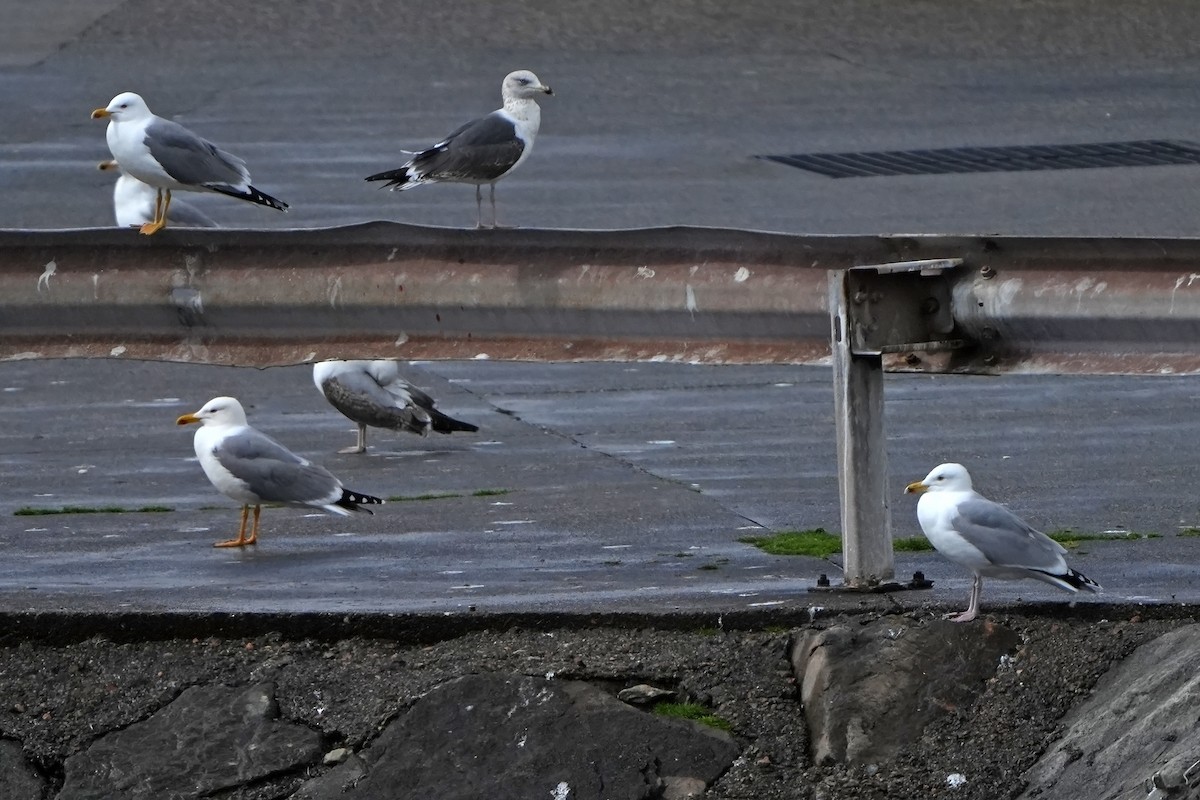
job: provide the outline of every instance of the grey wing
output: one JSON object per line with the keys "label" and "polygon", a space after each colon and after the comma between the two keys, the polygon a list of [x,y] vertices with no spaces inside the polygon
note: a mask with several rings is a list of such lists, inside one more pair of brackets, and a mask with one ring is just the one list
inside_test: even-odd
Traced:
{"label": "grey wing", "polygon": [[957,505],[957,515],[952,522],[954,529],[982,552],[994,565],[1056,571],[1062,569],[1065,563],[1062,557],[1065,550],[1062,546],[1026,523],[1004,506],[982,497],[977,497]]}
{"label": "grey wing", "polygon": [[431,423],[429,416],[424,410],[412,404],[410,395],[401,389],[407,385],[402,381],[393,382],[385,389],[364,371],[348,370],[333,375],[322,383],[321,388],[330,404],[352,421],[374,427],[398,430],[404,430],[423,435],[427,433]]}
{"label": "grey wing", "polygon": [[339,500],[342,494],[342,486],[339,480],[327,470],[296,455],[271,438],[252,428],[223,440],[213,452],[220,464],[248,485],[249,489],[265,501],[303,505],[324,505]]}
{"label": "grey wing", "polygon": [[516,164],[525,148],[525,143],[517,137],[513,123],[498,111],[466,124],[452,133],[442,142],[415,156],[412,161],[413,168],[419,175],[433,179],[488,182],[499,178]]}
{"label": "grey wing", "polygon": [[153,157],[173,179],[187,185],[216,185],[239,186],[247,184],[250,179],[243,160],[224,151],[178,124],[168,120],[156,119],[147,126],[145,143]]}

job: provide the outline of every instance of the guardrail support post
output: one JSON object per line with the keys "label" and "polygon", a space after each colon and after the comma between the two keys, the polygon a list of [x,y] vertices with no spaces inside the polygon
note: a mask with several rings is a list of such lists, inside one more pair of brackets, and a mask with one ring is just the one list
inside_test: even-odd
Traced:
{"label": "guardrail support post", "polygon": [[829,272],[829,302],[834,373],[835,414],[845,583],[838,589],[853,591],[892,591],[904,588],[927,588],[929,583],[915,580],[903,586],[895,581],[884,415],[884,354],[954,349],[962,346],[951,311],[951,284],[947,274],[961,265],[961,259],[936,259],[861,266]]}
{"label": "guardrail support post", "polygon": [[894,579],[894,564],[890,518],[884,421],[883,371],[882,354],[859,355],[852,351],[850,329],[854,302],[848,269],[830,272],[829,305],[831,314],[835,412],[845,588],[869,588]]}

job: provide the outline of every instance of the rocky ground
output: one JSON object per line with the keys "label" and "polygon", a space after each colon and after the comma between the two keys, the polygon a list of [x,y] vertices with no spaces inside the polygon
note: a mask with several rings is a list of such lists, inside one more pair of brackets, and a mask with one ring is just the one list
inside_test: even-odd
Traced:
{"label": "rocky ground", "polygon": [[[947,797],[982,800],[1015,797],[1023,788],[1022,774],[1058,735],[1062,716],[1089,693],[1101,674],[1141,644],[1193,620],[1189,608],[1089,608],[1070,611],[1061,606],[1026,607],[988,615],[991,620],[1019,632],[1023,642],[970,707],[950,708],[889,765],[858,767],[813,765],[788,651],[802,628],[871,622],[878,614],[841,615],[807,623],[781,618],[778,625],[760,619],[732,630],[641,619],[597,628],[581,617],[576,626],[506,620],[496,626],[418,645],[394,639],[285,634],[190,636],[181,624],[178,637],[141,640],[127,627],[117,636],[54,641],[27,626],[13,626],[0,641],[0,738],[20,741],[26,757],[48,781],[50,798],[62,784],[65,759],[102,735],[144,719],[192,686],[274,683],[282,717],[320,732],[325,750],[365,748],[386,724],[423,694],[457,675],[494,672],[587,681],[612,692],[640,682],[674,690],[684,699],[704,704],[729,723],[743,753],[705,795],[720,800],[914,798]],[[330,769],[319,763],[214,796],[250,800],[288,797],[305,781]]]}

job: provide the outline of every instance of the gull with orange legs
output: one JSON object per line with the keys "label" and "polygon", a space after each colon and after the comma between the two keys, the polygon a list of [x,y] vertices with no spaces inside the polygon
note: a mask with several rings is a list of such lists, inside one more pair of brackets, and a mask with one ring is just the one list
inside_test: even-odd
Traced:
{"label": "gull with orange legs", "polygon": [[106,137],[111,154],[126,174],[157,189],[154,219],[140,227],[141,234],[152,235],[166,226],[172,191],[210,191],[285,211],[288,205],[252,186],[244,161],[196,135],[178,123],[156,116],[137,93],[125,92],[114,97],[107,107],[93,110],[92,119],[109,119]]}
{"label": "gull with orange legs", "polygon": [[[233,397],[216,397],[204,404],[198,411],[180,416],[176,424],[201,423],[194,437],[194,448],[202,469],[216,489],[242,505],[241,524],[237,538],[216,543],[215,547],[240,547],[257,544],[261,506],[265,503],[319,509],[332,514],[347,515],[354,510],[372,513],[365,505],[384,503],[383,499],[346,489],[338,478],[324,468],[295,454],[270,437],[249,426],[242,404]],[[251,506],[254,509],[251,535],[245,533]]]}

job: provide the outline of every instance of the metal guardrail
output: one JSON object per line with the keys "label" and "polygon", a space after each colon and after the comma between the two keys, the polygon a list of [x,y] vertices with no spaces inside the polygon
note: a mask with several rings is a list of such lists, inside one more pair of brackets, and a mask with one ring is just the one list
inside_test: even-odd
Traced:
{"label": "metal guardrail", "polygon": [[[802,236],[691,228],[609,231],[521,230],[467,231],[372,223],[344,228],[288,231],[170,230],[148,238],[123,230],[0,231],[0,357],[119,356],[260,366],[363,354],[412,358],[490,357],[564,360],[653,357],[704,361],[810,362],[829,358],[828,272],[869,264],[958,258],[964,266],[946,281],[938,312],[956,325],[942,337],[976,343],[947,353],[889,343],[882,348],[886,369],[992,372],[1011,370],[1098,373],[1199,372],[1200,368],[1200,240],[899,236],[877,237]],[[860,303],[877,331],[896,323],[895,293],[908,276],[883,274],[863,289]]]}
{"label": "metal guardrail", "polygon": [[613,359],[807,363],[834,358],[847,586],[871,587],[892,578],[882,415],[882,376],[885,371],[1175,374],[1200,372],[1200,240],[907,236],[805,236],[690,228],[620,231],[514,230],[467,231],[374,223],[335,229],[280,231],[172,230],[147,238],[122,230],[0,231],[0,358],[115,357],[263,366],[337,357],[471,358],[573,361]]}

